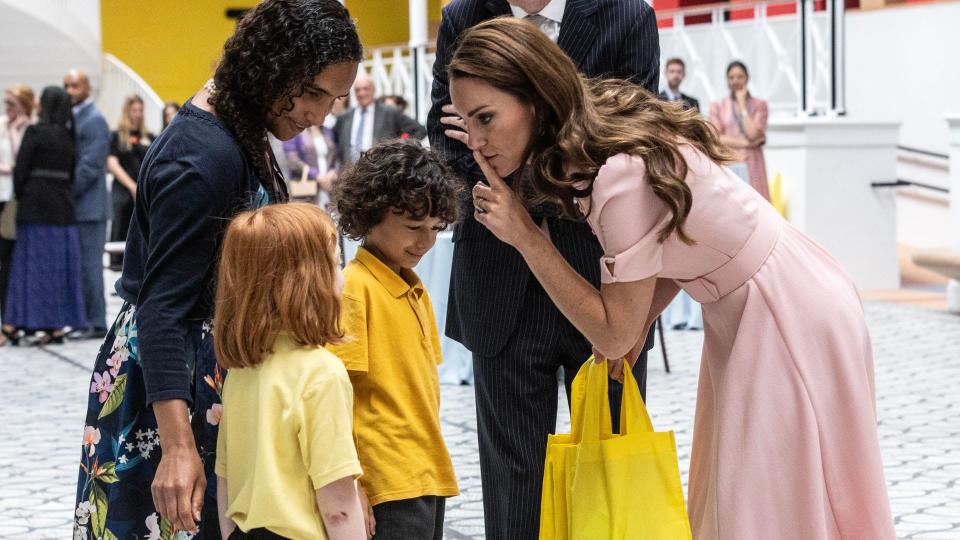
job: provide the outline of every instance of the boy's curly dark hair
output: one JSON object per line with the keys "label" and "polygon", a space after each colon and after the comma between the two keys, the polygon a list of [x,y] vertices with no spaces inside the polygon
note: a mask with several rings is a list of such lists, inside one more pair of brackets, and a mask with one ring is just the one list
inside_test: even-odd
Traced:
{"label": "boy's curly dark hair", "polygon": [[356,164],[341,175],[335,189],[336,215],[341,232],[356,241],[364,238],[372,228],[382,221],[386,212],[391,211],[398,213],[408,212],[415,219],[435,217],[448,224],[455,223],[459,219],[463,187],[453,171],[434,153],[414,141],[393,140],[380,143],[361,155]]}
{"label": "boy's curly dark hair", "polygon": [[272,108],[278,101],[284,100],[284,111],[292,109],[294,98],[302,95],[307,84],[328,65],[344,62],[359,62],[362,58],[362,47],[354,24],[346,8],[336,0],[265,0],[247,13],[238,24],[235,33],[227,40],[214,76],[216,91],[209,101],[218,116],[233,133],[251,165],[276,200],[282,189],[267,156],[268,146],[266,123]]}

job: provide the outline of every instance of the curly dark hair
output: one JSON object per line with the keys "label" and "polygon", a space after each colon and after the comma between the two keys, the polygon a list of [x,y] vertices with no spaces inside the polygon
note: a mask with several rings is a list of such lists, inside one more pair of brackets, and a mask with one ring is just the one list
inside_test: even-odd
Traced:
{"label": "curly dark hair", "polygon": [[267,119],[276,103],[285,100],[284,111],[293,109],[293,99],[302,95],[315,76],[329,65],[344,62],[359,62],[362,58],[362,47],[354,24],[346,8],[335,0],[265,0],[246,14],[238,24],[235,33],[227,40],[214,76],[216,91],[209,101],[218,116],[232,132],[250,163],[275,200],[282,191],[281,182],[268,158]]}
{"label": "curly dark hair", "polygon": [[382,221],[386,212],[391,211],[399,214],[407,212],[416,220],[434,216],[449,224],[456,223],[460,215],[460,201],[463,195],[462,183],[440,157],[415,141],[397,139],[380,143],[361,155],[356,164],[341,175],[335,188],[336,208],[335,215],[342,233],[352,239],[361,241],[371,229]]}

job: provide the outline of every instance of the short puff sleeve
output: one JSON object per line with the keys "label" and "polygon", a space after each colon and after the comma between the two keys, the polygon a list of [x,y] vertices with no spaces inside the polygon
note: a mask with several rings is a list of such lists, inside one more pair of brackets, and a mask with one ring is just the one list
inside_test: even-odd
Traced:
{"label": "short puff sleeve", "polygon": [[659,240],[660,233],[671,217],[671,211],[661,199],[655,195],[646,178],[646,170],[642,158],[625,154],[619,154],[608,159],[599,171],[593,185],[588,220],[599,240],[604,252],[601,262],[601,282],[606,283],[639,281],[656,275],[662,271],[663,244]]}

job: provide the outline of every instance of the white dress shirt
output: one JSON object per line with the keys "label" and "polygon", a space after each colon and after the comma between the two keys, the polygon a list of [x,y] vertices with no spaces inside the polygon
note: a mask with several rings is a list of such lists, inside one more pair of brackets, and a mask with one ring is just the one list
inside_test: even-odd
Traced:
{"label": "white dress shirt", "polygon": [[[560,27],[565,9],[566,0],[551,0],[546,6],[537,13],[533,14],[527,12],[521,8],[511,4],[510,6],[513,16],[517,18],[526,18],[536,23],[548,38],[555,43],[559,40]],[[543,218],[540,224],[541,229],[550,236],[550,232],[547,219]]]}
{"label": "white dress shirt", "polygon": [[353,123],[352,121],[350,140],[351,148],[356,152],[362,152],[370,149],[373,145],[373,135],[374,119],[375,103],[371,103],[365,108],[364,129],[362,136],[362,145],[358,148],[354,148],[357,137],[357,131],[359,128],[362,108],[358,107],[354,108]]}
{"label": "white dress shirt", "polygon": [[519,18],[525,18],[532,15],[540,15],[532,18],[549,38],[556,43],[559,37],[560,27],[565,9],[566,0],[551,0],[545,7],[535,14],[528,13],[521,8],[511,4],[510,6],[513,16]]}

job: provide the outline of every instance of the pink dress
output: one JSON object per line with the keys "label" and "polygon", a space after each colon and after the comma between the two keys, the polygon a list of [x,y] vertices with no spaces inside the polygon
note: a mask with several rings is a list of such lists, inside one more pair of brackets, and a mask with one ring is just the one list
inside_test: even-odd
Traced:
{"label": "pink dress", "polygon": [[870,341],[858,293],[848,275],[825,250],[783,220],[761,196],[730,172],[687,145],[681,148],[690,168],[686,179],[694,199],[684,230],[697,243],[687,246],[674,233],[663,244],[656,240],[670,213],[646,182],[643,159],[622,154],[610,158],[598,173],[591,198],[578,201],[606,254],[601,263],[603,283],[636,281],[653,276],[672,279],[703,306],[704,337],[689,481],[689,512],[695,538],[740,540],[769,539],[894,539],[894,532],[877,439],[873,362]]}

